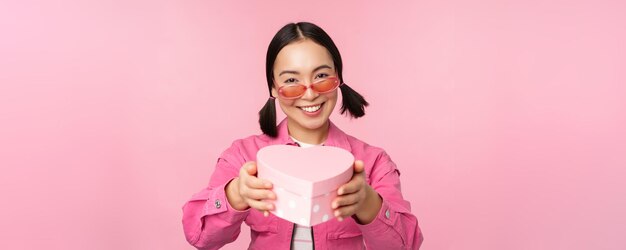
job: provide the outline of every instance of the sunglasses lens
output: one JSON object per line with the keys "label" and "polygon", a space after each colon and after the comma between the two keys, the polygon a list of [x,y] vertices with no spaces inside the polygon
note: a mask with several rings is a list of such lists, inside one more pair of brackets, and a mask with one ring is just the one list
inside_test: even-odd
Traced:
{"label": "sunglasses lens", "polygon": [[316,83],[312,85],[312,87],[316,92],[321,93],[325,93],[334,90],[339,84],[339,82],[337,78],[329,78],[322,81]]}
{"label": "sunglasses lens", "polygon": [[285,98],[289,99],[290,98],[296,98],[302,96],[305,92],[307,88],[303,85],[298,84],[296,85],[288,85],[284,86],[279,89],[279,94]]}
{"label": "sunglasses lens", "polygon": [[[300,84],[292,84],[283,86],[278,89],[280,96],[286,99],[295,99],[300,97],[304,95],[307,90],[307,86]],[[339,86],[339,82],[337,78],[333,77],[332,78],[328,78],[318,82],[312,84],[311,87],[315,92],[322,93],[327,93],[334,90]]]}

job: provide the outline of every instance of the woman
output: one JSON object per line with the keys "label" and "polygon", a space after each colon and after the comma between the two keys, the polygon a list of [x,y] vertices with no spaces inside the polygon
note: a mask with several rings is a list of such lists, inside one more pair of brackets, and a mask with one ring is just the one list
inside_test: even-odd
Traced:
{"label": "woman", "polygon": [[[183,206],[183,226],[188,242],[199,249],[217,249],[235,240],[239,235],[242,221],[251,227],[250,249],[361,249],[366,247],[373,249],[418,249],[423,239],[416,218],[410,211],[410,204],[402,197],[398,170],[387,154],[381,149],[367,144],[341,131],[328,119],[337,102],[339,87],[343,98],[341,113],[348,112],[354,118],[362,117],[367,103],[362,96],[343,83],[341,55],[331,39],[320,27],[310,23],[302,22],[287,25],[278,31],[269,45],[266,61],[266,74],[270,97],[259,113],[259,121],[263,134],[237,140],[220,155],[208,187],[196,194]],[[267,180],[256,178],[256,153],[262,147],[281,144],[305,147],[319,145],[340,147],[351,152],[355,158],[353,178],[338,189],[338,197],[331,203],[336,218],[310,228],[296,225],[267,212],[274,209],[271,201],[277,197],[272,191],[272,183]],[[276,126],[275,104],[277,100],[286,118]]]}

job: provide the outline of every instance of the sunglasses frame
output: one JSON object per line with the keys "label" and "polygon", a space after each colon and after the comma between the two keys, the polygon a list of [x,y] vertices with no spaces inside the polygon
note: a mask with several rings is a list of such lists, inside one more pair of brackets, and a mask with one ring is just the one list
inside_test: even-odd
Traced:
{"label": "sunglasses frame", "polygon": [[[316,92],[320,94],[324,94],[329,93],[335,90],[344,84],[345,83],[341,82],[340,83],[338,78],[334,76],[330,77],[328,77],[320,81],[308,85],[297,83],[299,84],[294,84],[284,85],[278,88],[278,93],[280,98],[288,100],[291,100],[301,98],[306,92],[309,88]],[[295,85],[305,86],[305,90],[300,95],[293,97],[287,97],[283,94],[285,86],[286,87],[294,86]],[[327,91],[321,92],[316,91],[313,87],[313,85],[318,84],[322,82],[328,81],[329,80],[334,80],[335,82],[339,82],[335,87]]]}

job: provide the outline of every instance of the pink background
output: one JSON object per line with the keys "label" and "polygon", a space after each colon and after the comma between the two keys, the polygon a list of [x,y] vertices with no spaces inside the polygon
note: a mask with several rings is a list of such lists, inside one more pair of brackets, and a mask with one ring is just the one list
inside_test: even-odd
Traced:
{"label": "pink background", "polygon": [[[469,1],[437,0],[367,4],[362,1],[312,1],[297,4],[292,1],[230,1],[221,4],[214,1],[21,1],[0,1],[0,198],[0,249],[191,249],[184,240],[181,224],[181,208],[184,202],[207,184],[218,154],[237,138],[258,133],[257,112],[267,98],[264,71],[265,50],[273,34],[287,22],[305,20],[319,24],[333,37],[344,57],[344,79],[372,103],[364,119],[352,120],[335,114],[332,118],[342,129],[370,143],[386,149],[402,171],[403,190],[425,234],[423,249],[626,249],[626,132],[626,1]],[[242,249],[250,240],[247,232],[226,249]]]}

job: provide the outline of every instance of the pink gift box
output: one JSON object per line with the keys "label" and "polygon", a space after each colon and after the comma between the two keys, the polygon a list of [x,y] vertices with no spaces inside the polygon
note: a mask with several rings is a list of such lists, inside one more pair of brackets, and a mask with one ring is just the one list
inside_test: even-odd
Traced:
{"label": "pink gift box", "polygon": [[284,145],[273,145],[262,148],[257,154],[257,164],[258,178],[267,179],[273,183],[273,190],[278,198],[274,202],[276,210],[270,211],[275,215],[286,220],[305,226],[311,226],[325,222],[334,217],[331,205],[332,200],[337,196],[337,189],[350,180],[353,174],[354,156],[349,152],[340,148],[328,146],[319,146],[306,148]]}

